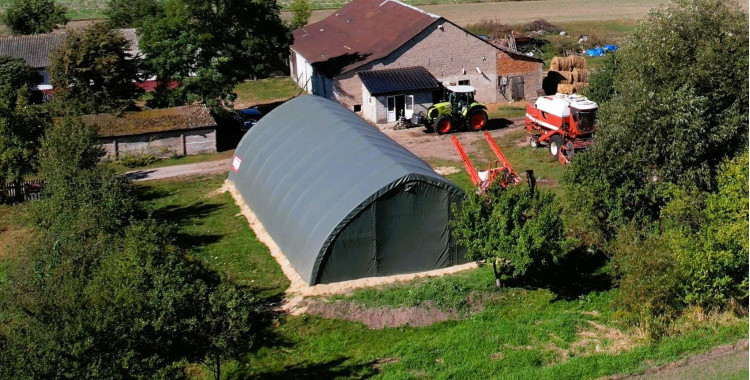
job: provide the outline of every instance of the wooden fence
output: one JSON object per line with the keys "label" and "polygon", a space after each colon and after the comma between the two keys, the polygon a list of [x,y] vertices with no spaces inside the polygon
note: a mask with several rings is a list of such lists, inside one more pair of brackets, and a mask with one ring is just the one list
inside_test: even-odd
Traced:
{"label": "wooden fence", "polygon": [[16,203],[40,199],[42,195],[45,185],[43,180],[35,180],[33,181],[6,183],[4,184],[0,183],[0,185],[4,185],[0,189],[0,204],[4,201],[8,203]]}

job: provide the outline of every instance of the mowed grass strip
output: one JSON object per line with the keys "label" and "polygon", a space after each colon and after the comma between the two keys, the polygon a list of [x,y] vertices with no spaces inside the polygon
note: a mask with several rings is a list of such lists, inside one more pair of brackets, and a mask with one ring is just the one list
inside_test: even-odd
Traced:
{"label": "mowed grass strip", "polygon": [[287,76],[282,78],[272,78],[246,81],[236,86],[234,90],[237,95],[236,104],[236,108],[246,107],[258,104],[265,104],[273,102],[287,100],[300,95],[303,91]]}
{"label": "mowed grass strip", "polygon": [[173,224],[176,228],[175,240],[178,245],[213,269],[225,273],[231,280],[254,287],[263,298],[280,295],[288,286],[288,282],[278,265],[271,256],[266,246],[260,243],[228,193],[219,191],[227,175],[202,176],[176,180],[158,180],[137,184],[138,194],[145,208],[158,220]]}

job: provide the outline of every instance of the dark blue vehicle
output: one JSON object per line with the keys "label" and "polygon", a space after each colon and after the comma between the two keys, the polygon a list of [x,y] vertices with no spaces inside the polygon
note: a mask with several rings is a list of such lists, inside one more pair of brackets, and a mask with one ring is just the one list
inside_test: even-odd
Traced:
{"label": "dark blue vehicle", "polygon": [[255,125],[255,123],[264,115],[255,107],[239,110],[236,111],[239,118],[242,123],[241,131],[246,132]]}

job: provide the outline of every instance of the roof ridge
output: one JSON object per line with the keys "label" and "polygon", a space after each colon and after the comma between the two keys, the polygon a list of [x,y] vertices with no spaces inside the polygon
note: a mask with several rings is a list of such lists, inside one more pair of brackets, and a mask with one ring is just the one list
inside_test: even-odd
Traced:
{"label": "roof ridge", "polygon": [[381,6],[388,2],[393,2],[405,7],[410,8],[424,14],[437,19],[441,17],[441,16],[428,12],[424,10],[413,5],[408,4],[398,0],[384,0],[383,2],[378,5]]}

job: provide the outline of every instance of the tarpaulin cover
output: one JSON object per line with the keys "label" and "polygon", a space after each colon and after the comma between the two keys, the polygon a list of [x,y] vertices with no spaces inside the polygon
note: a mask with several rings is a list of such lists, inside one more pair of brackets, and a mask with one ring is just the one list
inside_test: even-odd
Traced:
{"label": "tarpaulin cover", "polygon": [[423,161],[338,103],[321,97],[305,95],[286,102],[261,119],[243,138],[236,150],[230,177],[246,202],[296,270],[308,284],[327,283],[359,278],[416,272],[441,268],[465,262],[464,251],[457,247],[450,234],[451,204],[461,201],[465,195],[456,185],[437,174]]}

